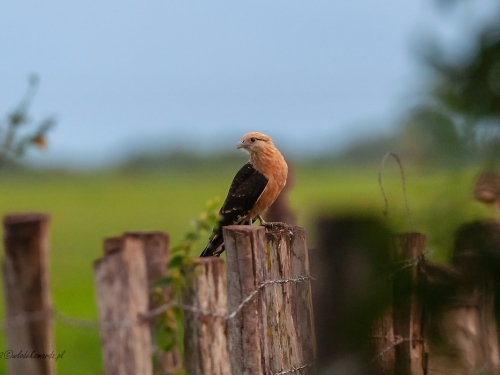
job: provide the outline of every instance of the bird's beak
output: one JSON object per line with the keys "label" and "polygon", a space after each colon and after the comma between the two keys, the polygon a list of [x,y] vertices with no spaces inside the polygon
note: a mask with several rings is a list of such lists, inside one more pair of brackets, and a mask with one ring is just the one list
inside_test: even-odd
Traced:
{"label": "bird's beak", "polygon": [[244,141],[240,141],[237,145],[236,148],[239,149],[244,148],[245,146]]}

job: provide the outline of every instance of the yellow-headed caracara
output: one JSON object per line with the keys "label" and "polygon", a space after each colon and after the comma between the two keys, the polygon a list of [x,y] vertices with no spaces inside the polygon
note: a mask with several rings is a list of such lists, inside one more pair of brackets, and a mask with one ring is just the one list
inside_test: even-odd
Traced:
{"label": "yellow-headed caracara", "polygon": [[261,133],[253,132],[244,135],[242,139],[237,145],[237,149],[243,149],[249,152],[250,160],[238,172],[232,182],[227,196],[219,213],[220,218],[217,227],[213,232],[206,247],[200,257],[219,256],[224,250],[224,244],[222,232],[222,227],[229,225],[251,224],[257,217],[263,223],[261,215],[276,199],[285,185],[288,171],[287,165],[282,155],[274,145],[271,138]]}

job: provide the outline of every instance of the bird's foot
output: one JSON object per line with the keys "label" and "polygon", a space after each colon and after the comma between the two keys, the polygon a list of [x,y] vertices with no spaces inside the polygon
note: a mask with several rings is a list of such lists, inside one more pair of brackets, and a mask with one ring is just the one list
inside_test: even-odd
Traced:
{"label": "bird's foot", "polygon": [[261,225],[264,226],[267,224],[269,224],[261,217],[263,216],[259,215],[257,216],[259,220]]}

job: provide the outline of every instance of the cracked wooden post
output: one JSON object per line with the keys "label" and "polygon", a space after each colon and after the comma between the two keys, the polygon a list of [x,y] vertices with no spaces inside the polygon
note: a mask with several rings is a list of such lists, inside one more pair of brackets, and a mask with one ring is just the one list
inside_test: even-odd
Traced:
{"label": "cracked wooden post", "polygon": [[102,258],[95,261],[93,265],[100,325],[100,329],[104,367],[104,373],[108,375],[132,375],[136,374],[147,375],[152,375],[152,349],[150,328],[148,324],[139,324],[139,315],[147,313],[149,305],[149,288],[143,242],[134,236],[125,235],[121,242],[121,248],[108,253]]}
{"label": "cracked wooden post", "polygon": [[[24,214],[13,214],[5,216],[3,221],[4,229],[4,241],[5,257],[3,261],[3,272],[7,349],[11,350],[13,354],[23,353],[50,354],[54,351],[54,343],[52,313],[52,302],[49,287],[49,274],[48,270],[49,256],[49,215],[38,213],[28,213]],[[44,375],[55,374],[55,360],[49,359],[10,358],[6,362],[8,374],[23,374]]]}
{"label": "cracked wooden post", "polygon": [[295,369],[295,374],[307,374],[315,357],[315,343],[308,257],[303,228],[289,226],[279,223],[273,223],[266,228],[251,226],[228,226],[223,229],[226,246],[228,269],[228,312],[236,311],[244,299],[252,294],[262,283],[274,280],[279,281],[265,286],[229,321],[231,373],[240,374],[259,374],[278,373]]}
{"label": "cracked wooden post", "polygon": [[[149,289],[149,309],[151,310],[171,300],[171,287],[163,287],[160,291],[161,295],[158,295],[158,290],[154,291],[151,287],[155,282],[168,276],[167,266],[170,256],[169,235],[159,231],[143,231],[139,232],[125,232],[122,238],[129,236],[137,238],[143,242],[144,258],[145,256],[147,274]],[[154,352],[155,358],[153,371],[155,375],[166,375],[178,371],[182,369],[182,360],[177,347],[172,348],[170,351],[166,352],[160,348],[157,348],[153,341]],[[160,320],[158,316],[150,321],[150,325],[152,336],[154,338],[154,330]]]}
{"label": "cracked wooden post", "polygon": [[424,258],[426,243],[426,236],[420,233],[406,233],[396,236],[393,255],[393,262],[395,266],[393,277],[393,319],[394,349],[394,374],[401,374],[422,375],[427,374],[427,357],[424,340],[424,324],[423,297],[421,288],[423,284],[423,275],[418,262]]}
{"label": "cracked wooden post", "polygon": [[192,306],[198,309],[220,315],[222,317],[212,317],[188,310],[184,311],[185,330],[184,335],[184,343],[185,351],[184,355],[185,369],[189,375],[229,375],[230,371],[227,332],[227,322],[225,317],[227,313],[226,270],[225,262],[219,258],[210,257],[197,259],[194,265],[194,280],[184,296],[184,303],[188,306]]}
{"label": "cracked wooden post", "polygon": [[422,375],[427,374],[427,355],[424,340],[424,300],[423,289],[425,276],[419,263],[424,258],[426,243],[426,236],[420,233],[404,233],[394,237],[392,251],[392,262],[393,266],[387,286],[391,292],[391,305],[381,313],[379,317],[374,321],[372,341],[375,356],[370,363],[370,373],[376,375],[396,374],[400,375]]}
{"label": "cracked wooden post", "polygon": [[[298,280],[266,286],[262,292],[266,306],[266,310],[262,310],[263,326],[263,333],[267,342],[268,356],[268,366],[264,372],[273,374],[313,364],[316,356],[316,346],[313,317],[311,286],[309,276],[309,263],[305,232],[303,228],[278,223],[274,223],[266,232],[266,250],[265,257],[259,257],[265,276],[263,280]],[[308,366],[293,373],[298,375],[310,373],[311,368]]]}
{"label": "cracked wooden post", "polygon": [[[228,226],[223,228],[223,233],[227,256],[227,280],[228,312],[236,311],[243,300],[258,288],[259,283],[263,278],[263,270],[260,266],[259,257],[265,257],[265,228],[254,226]],[[259,313],[262,309],[260,296],[254,296],[241,310],[236,316],[228,321],[228,325],[230,360],[230,374],[260,375],[264,373],[265,349],[261,347],[261,331]]]}

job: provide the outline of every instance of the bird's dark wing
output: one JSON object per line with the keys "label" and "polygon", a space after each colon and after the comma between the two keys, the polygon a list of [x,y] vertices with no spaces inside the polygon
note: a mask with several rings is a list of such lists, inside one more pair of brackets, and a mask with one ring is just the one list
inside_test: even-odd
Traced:
{"label": "bird's dark wing", "polygon": [[234,178],[225,201],[220,211],[221,219],[220,226],[238,224],[248,214],[255,204],[267,185],[268,179],[254,168],[251,163],[248,162],[240,169]]}
{"label": "bird's dark wing", "polygon": [[219,213],[221,217],[217,228],[213,233],[204,251],[202,252],[201,257],[210,256],[218,256],[223,250],[222,226],[231,225],[243,224],[243,221],[255,204],[267,185],[268,179],[254,168],[249,161],[240,169],[234,178],[225,201]]}

